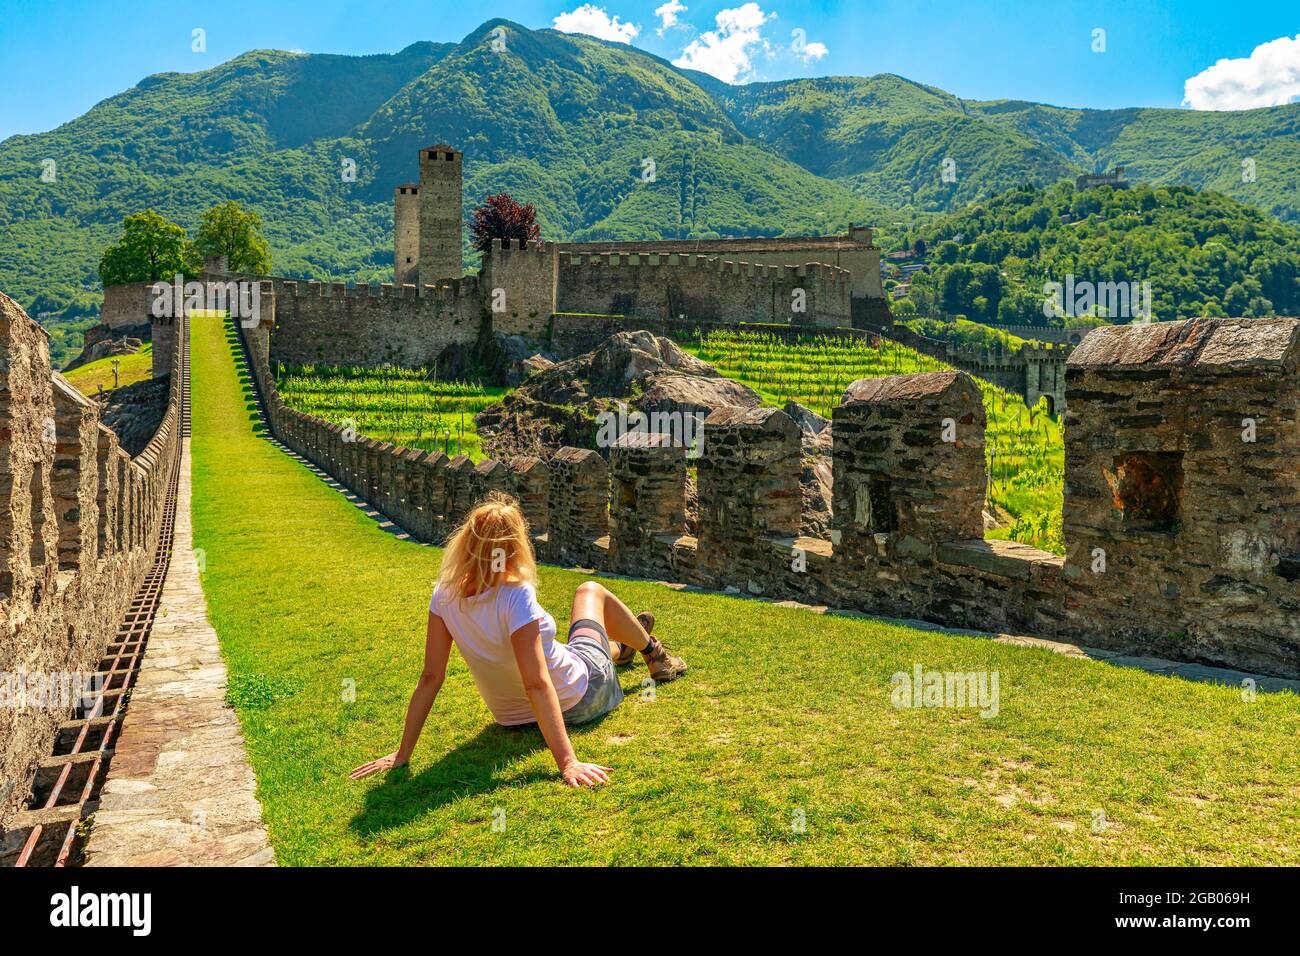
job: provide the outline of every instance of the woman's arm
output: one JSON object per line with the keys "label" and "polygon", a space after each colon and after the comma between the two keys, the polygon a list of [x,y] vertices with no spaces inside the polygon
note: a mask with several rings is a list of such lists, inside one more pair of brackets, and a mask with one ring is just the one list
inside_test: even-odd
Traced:
{"label": "woman's arm", "polygon": [[405,764],[409,761],[431,708],[444,681],[452,643],[450,634],[441,618],[430,611],[427,628],[424,667],[408,705],[402,739],[397,751],[356,768],[350,775],[352,779],[358,779]]}
{"label": "woman's arm", "polygon": [[511,643],[521,675],[523,685],[544,738],[567,784],[571,786],[595,786],[608,781],[609,768],[578,761],[567,733],[557,695],[549,674],[541,644],[539,622],[534,620],[511,634]]}

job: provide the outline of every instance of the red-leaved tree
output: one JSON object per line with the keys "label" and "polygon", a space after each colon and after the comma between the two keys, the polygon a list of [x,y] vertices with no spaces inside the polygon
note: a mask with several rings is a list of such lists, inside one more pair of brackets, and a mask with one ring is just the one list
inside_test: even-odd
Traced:
{"label": "red-leaved tree", "polygon": [[486,197],[483,204],[475,209],[470,224],[474,246],[478,250],[484,252],[490,250],[492,239],[535,240],[539,238],[540,230],[535,220],[535,210],[532,204],[521,205],[506,192]]}

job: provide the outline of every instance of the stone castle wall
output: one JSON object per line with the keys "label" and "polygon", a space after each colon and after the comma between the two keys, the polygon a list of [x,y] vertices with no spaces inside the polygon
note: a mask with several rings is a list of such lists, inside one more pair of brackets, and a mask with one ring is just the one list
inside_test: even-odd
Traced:
{"label": "stone castle wall", "polygon": [[[547,463],[533,458],[479,463],[374,442],[283,405],[266,362],[274,334],[266,327],[244,332],[275,435],[421,540],[441,541],[486,492],[503,489],[523,500],[541,560],[986,630],[1010,631],[1290,676],[1300,675],[1300,455],[1300,320],[1273,320],[1272,326],[1202,321],[1093,332],[1108,341],[1072,358],[1066,460],[1065,558],[1016,543],[982,540],[985,418],[978,386],[964,371],[933,372],[854,382],[833,415],[833,521],[828,538],[799,537],[801,449],[796,425],[779,409],[716,409],[703,424],[703,457],[697,461],[699,535],[685,534],[685,452],[661,436],[625,436],[603,455],[592,449],[563,448]],[[1178,517],[1159,529],[1147,527],[1151,502],[1119,506],[1113,481],[1127,494],[1165,491],[1179,502]],[[1264,423],[1257,443],[1233,445],[1239,417],[1254,409]],[[1093,547],[1107,548],[1109,565],[1097,569]],[[1182,471],[1175,474],[1165,456],[1182,453]],[[1241,468],[1251,469],[1247,488],[1232,476]],[[1210,503],[1231,495],[1222,509]]]}
{"label": "stone castle wall", "polygon": [[[849,273],[814,263],[803,266],[764,266],[699,257],[646,255],[568,256],[549,244],[493,241],[479,274],[436,284],[363,286],[213,272],[202,274],[207,281],[269,281],[277,299],[277,331],[270,356],[272,362],[431,367],[448,348],[468,349],[493,332],[555,342],[556,328],[563,325],[561,348],[615,321],[643,328],[666,320],[692,323],[761,322],[804,328],[848,327],[851,317]],[[552,324],[555,311],[597,313],[582,319],[590,331],[581,334],[572,316]]]}
{"label": "stone castle wall", "polygon": [[[1104,617],[1116,640],[1138,643],[1152,653],[1209,655],[1230,647],[1237,661],[1264,669],[1295,661],[1300,640],[1300,348],[1296,343],[1300,319],[1210,319],[1113,328],[1088,335],[1067,366],[1065,511],[1070,596],[1062,625],[1069,633],[1086,633],[1093,617]],[[1101,553],[1105,557],[1106,573],[1086,573]]]}
{"label": "stone castle wall", "polygon": [[1072,347],[1047,344],[1040,346],[1025,346],[1016,351],[962,348],[949,343],[923,336],[899,323],[884,333],[891,339],[1022,396],[1028,405],[1033,406],[1044,395],[1049,399],[1049,409],[1054,414],[1064,413],[1067,401],[1065,369]]}
{"label": "stone castle wall", "polygon": [[563,313],[616,314],[632,319],[677,318],[711,323],[756,322],[831,327],[852,325],[851,274],[845,270],[812,262],[797,266],[771,266],[696,255],[620,253],[588,254],[560,252],[556,309]]}
{"label": "stone castle wall", "polygon": [[138,329],[150,323],[150,307],[153,300],[151,288],[155,283],[145,282],[138,282],[105,287],[100,319],[102,324],[112,330]]}
{"label": "stone castle wall", "polygon": [[872,243],[871,228],[852,226],[848,236],[780,237],[746,237],[721,239],[604,241],[559,244],[560,253],[599,255],[612,252],[620,253],[698,255],[727,260],[767,265],[800,265],[816,262],[847,270],[852,273],[852,296],[862,298],[871,297],[883,300],[884,294],[880,276],[880,249]]}
{"label": "stone castle wall", "polygon": [[271,360],[289,363],[311,363],[376,365],[391,364],[408,367],[433,365],[448,346],[471,345],[478,339],[483,321],[479,279],[473,276],[436,285],[372,286],[349,287],[342,283],[299,282],[285,279],[271,280],[275,294],[278,331]]}
{"label": "stone castle wall", "polygon": [[[170,354],[171,389],[164,419],[146,449],[133,459],[119,445],[116,435],[98,420],[98,407],[51,370],[47,334],[12,300],[0,293],[0,515],[0,674],[6,695],[30,675],[94,672],[151,563],[161,526],[164,501],[178,461],[180,434],[180,348],[173,347]],[[0,713],[0,828],[26,800],[38,760],[49,755],[59,723],[69,716],[69,707],[18,706],[11,698]],[[0,846],[1,857],[17,848]]]}
{"label": "stone castle wall", "polygon": [[493,239],[489,254],[484,256],[480,279],[487,311],[491,314],[492,330],[512,335],[517,334],[536,340],[546,337],[550,316],[555,312],[558,280],[558,257],[555,245],[531,241]]}

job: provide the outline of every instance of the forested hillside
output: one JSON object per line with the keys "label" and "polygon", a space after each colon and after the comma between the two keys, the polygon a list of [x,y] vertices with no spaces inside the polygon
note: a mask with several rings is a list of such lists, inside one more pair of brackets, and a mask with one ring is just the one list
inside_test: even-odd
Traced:
{"label": "forested hillside", "polygon": [[[200,211],[230,198],[262,216],[277,272],[318,278],[380,280],[391,277],[391,188],[416,177],[415,149],[433,142],[449,141],[466,152],[465,207],[504,189],[536,205],[544,236],[554,239],[697,237],[839,232],[851,222],[874,222],[889,234],[1025,183],[1047,185],[1083,170],[1125,163],[1133,178],[1211,186],[1285,219],[1298,217],[1300,104],[1238,113],[1196,113],[1178,110],[1079,111],[1015,102],[976,103],[896,76],[848,77],[730,86],[628,46],[493,20],[457,43],[415,43],[396,54],[357,57],[256,50],[199,73],[153,75],[55,130],[0,142],[0,286],[27,305],[78,302],[97,288],[96,263],[126,215],[149,207],[191,229]],[[1245,158],[1255,160],[1255,181],[1241,182]]]}
{"label": "forested hillside", "polygon": [[914,276],[907,299],[922,313],[965,314],[970,320],[1044,325],[1044,283],[1068,281],[1150,283],[1154,321],[1204,315],[1256,316],[1300,314],[1300,231],[1230,197],[1180,186],[1113,190],[1108,186],[1077,192],[1069,182],[1042,189],[1018,188],[922,227],[918,233],[928,252],[930,273]]}

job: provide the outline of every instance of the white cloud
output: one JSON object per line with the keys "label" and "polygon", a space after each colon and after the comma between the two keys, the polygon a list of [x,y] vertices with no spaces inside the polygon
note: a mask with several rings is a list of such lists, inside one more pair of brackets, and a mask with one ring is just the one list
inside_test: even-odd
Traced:
{"label": "white cloud", "polygon": [[827,55],[829,51],[825,44],[818,42],[813,42],[807,44],[800,55],[805,62],[811,62],[819,59]]}
{"label": "white cloud", "polygon": [[791,52],[807,65],[826,56],[829,52],[828,48],[823,42],[807,42],[805,32],[801,29],[797,29],[792,32]]}
{"label": "white cloud", "polygon": [[656,31],[658,35],[662,37],[666,31],[680,25],[685,26],[684,24],[679,24],[679,14],[687,10],[687,6],[675,0],[669,0],[654,10],[655,16],[660,18],[660,26]]}
{"label": "white cloud", "polygon": [[753,73],[753,56],[758,52],[770,52],[770,46],[761,34],[762,25],[777,17],[775,13],[766,15],[756,2],[747,2],[739,7],[721,10],[715,17],[716,30],[706,32],[690,42],[683,50],[681,56],[672,62],[677,66],[702,71],[728,83],[747,78]]}
{"label": "white cloud", "polygon": [[561,32],[585,34],[609,41],[629,44],[640,32],[640,26],[627,22],[621,22],[617,15],[612,17],[602,8],[587,2],[570,12],[558,14],[553,21],[553,26]]}
{"label": "white cloud", "polygon": [[1220,59],[1212,66],[1185,81],[1184,103],[1196,110],[1233,110],[1280,105],[1300,99],[1300,33],[1294,38],[1282,37],[1257,46],[1248,58]]}

